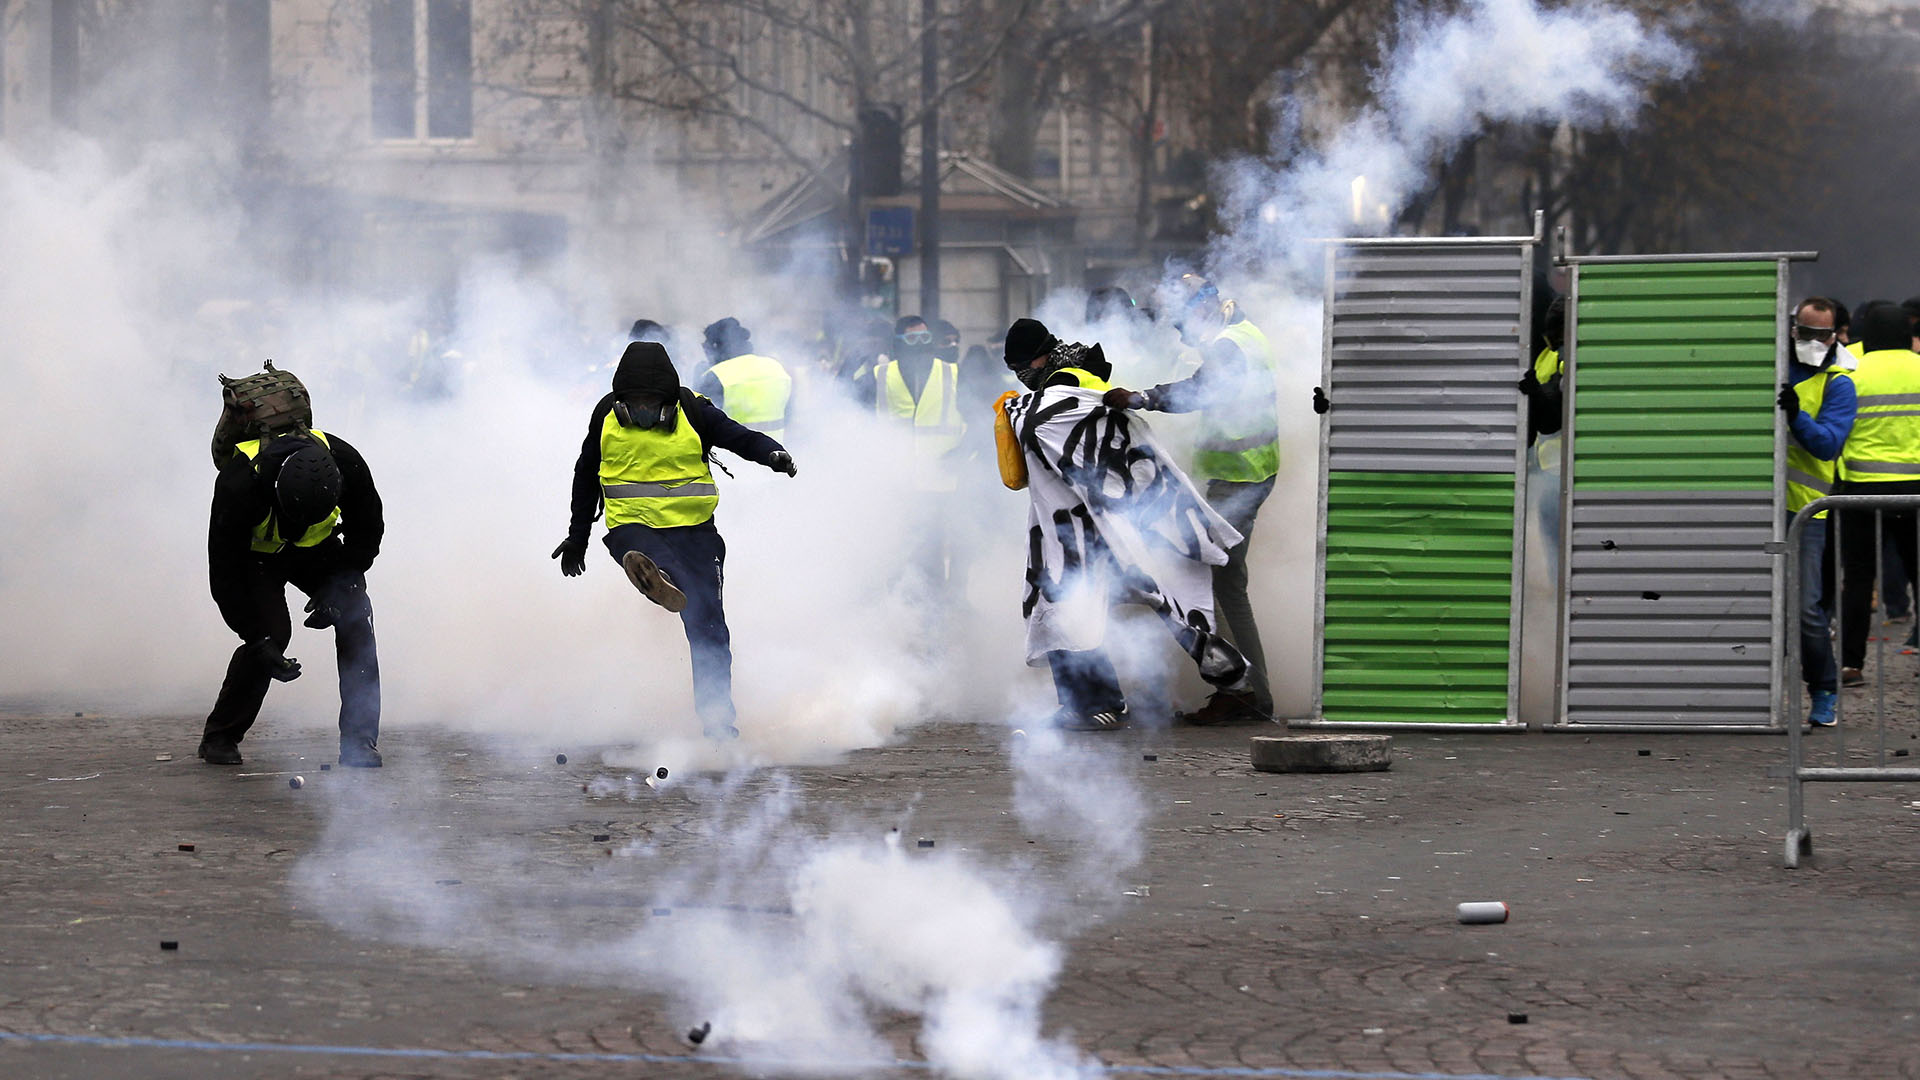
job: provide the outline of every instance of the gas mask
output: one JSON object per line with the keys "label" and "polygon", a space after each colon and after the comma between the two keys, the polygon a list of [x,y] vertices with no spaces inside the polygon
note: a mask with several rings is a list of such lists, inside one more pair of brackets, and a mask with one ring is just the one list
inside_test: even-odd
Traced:
{"label": "gas mask", "polygon": [[613,405],[613,411],[619,423],[624,427],[648,430],[659,428],[670,428],[674,425],[677,402],[651,395],[639,395],[632,399],[616,399]]}
{"label": "gas mask", "polygon": [[1819,368],[1823,366],[1829,354],[1834,347],[1834,343],[1817,341],[1795,340],[1794,345],[1794,357],[1797,362],[1808,367]]}

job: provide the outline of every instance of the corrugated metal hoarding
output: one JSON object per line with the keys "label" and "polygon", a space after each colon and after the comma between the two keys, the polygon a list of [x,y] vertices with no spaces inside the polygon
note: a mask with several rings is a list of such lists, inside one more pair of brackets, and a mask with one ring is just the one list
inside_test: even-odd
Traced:
{"label": "corrugated metal hoarding", "polygon": [[1516,381],[1526,362],[1533,239],[1355,242],[1336,245],[1329,251],[1323,383],[1333,404],[1324,420],[1321,484],[1321,557],[1314,724],[1512,724],[1517,658],[1520,521],[1517,485],[1526,428]]}
{"label": "corrugated metal hoarding", "polygon": [[1650,728],[1765,728],[1772,725],[1782,630],[1773,607],[1780,568],[1766,549],[1782,527],[1777,494],[1782,442],[1774,399],[1779,382],[1786,261],[1621,261],[1574,265],[1574,324],[1569,333],[1568,491],[1563,580],[1561,723],[1570,726]]}

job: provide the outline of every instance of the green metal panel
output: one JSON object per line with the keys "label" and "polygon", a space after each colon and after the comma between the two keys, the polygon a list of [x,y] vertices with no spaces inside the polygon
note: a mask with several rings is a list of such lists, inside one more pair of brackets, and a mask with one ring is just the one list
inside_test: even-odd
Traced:
{"label": "green metal panel", "polygon": [[1601,491],[1703,490],[1766,491],[1773,487],[1774,418],[1773,413],[1778,271],[1775,261],[1593,265],[1580,267],[1575,388],[1576,490]]}
{"label": "green metal panel", "polygon": [[1329,471],[1327,481],[1327,513],[1322,716],[1331,723],[1501,723],[1507,720],[1515,497],[1513,476],[1497,473]]}

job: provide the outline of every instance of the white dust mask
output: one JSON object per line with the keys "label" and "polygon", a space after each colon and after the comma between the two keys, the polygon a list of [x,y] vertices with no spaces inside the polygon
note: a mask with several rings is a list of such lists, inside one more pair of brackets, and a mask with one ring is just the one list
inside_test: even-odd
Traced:
{"label": "white dust mask", "polygon": [[1795,341],[1794,346],[1795,358],[1799,363],[1809,367],[1817,368],[1823,365],[1831,347],[1831,343],[1816,341]]}

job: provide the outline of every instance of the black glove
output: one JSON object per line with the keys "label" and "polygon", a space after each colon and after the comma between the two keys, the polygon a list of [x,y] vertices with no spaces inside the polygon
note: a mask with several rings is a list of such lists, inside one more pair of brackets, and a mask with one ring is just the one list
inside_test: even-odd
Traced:
{"label": "black glove", "polygon": [[1517,383],[1517,389],[1526,396],[1531,397],[1540,392],[1542,387],[1534,370],[1530,367]]}
{"label": "black glove", "polygon": [[774,451],[770,458],[767,466],[775,472],[782,473],[790,477],[797,477],[797,468],[790,453],[784,450]]}
{"label": "black glove", "polygon": [[1789,423],[1798,416],[1801,411],[1799,398],[1797,392],[1792,386],[1783,384],[1777,400],[1779,408],[1786,414],[1786,418]]}
{"label": "black glove", "polygon": [[315,629],[323,629],[334,625],[338,618],[339,611],[331,605],[323,605],[316,599],[310,598],[305,606],[304,610],[310,614],[302,623],[307,627]]}
{"label": "black glove", "polygon": [[1107,408],[1116,410],[1145,409],[1148,405],[1148,400],[1145,394],[1114,386],[1103,395],[1103,403]]}
{"label": "black glove", "polygon": [[297,660],[285,657],[281,648],[268,639],[262,639],[251,643],[249,647],[255,662],[265,668],[272,679],[283,682],[289,682],[299,677],[302,668]]}
{"label": "black glove", "polygon": [[577,541],[570,537],[554,549],[550,557],[560,559],[563,575],[567,577],[576,577],[584,573],[586,545],[585,541]]}
{"label": "black glove", "polygon": [[1316,386],[1313,392],[1313,410],[1316,414],[1325,415],[1330,409],[1331,403],[1322,387]]}

